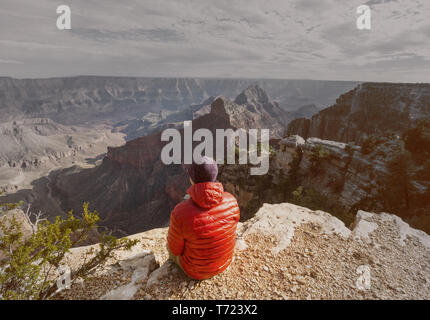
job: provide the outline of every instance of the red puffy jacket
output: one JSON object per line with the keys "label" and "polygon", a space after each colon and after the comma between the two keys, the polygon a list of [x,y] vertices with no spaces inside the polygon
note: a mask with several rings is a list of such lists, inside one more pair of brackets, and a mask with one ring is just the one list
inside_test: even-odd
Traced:
{"label": "red puffy jacket", "polygon": [[206,182],[192,185],[186,192],[191,196],[188,200],[182,202],[175,207],[171,214],[167,241],[170,250],[174,255],[179,257],[182,268],[192,278],[199,280],[209,278],[225,270],[231,262],[236,241],[236,229],[240,214],[239,208],[236,199],[229,193],[224,191],[222,184],[218,182]]}

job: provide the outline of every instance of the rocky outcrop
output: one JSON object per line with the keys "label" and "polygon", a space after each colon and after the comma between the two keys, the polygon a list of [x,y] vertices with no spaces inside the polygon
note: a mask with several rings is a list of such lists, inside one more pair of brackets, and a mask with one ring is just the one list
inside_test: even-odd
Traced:
{"label": "rocky outcrop", "polygon": [[[358,209],[363,209],[382,212],[390,208],[396,214],[416,228],[430,232],[430,206],[428,202],[429,184],[420,178],[419,166],[409,168],[407,184],[397,176],[403,173],[393,173],[389,168],[400,153],[402,142],[399,138],[388,139],[379,145],[370,154],[362,154],[360,146],[315,138],[304,139],[296,134],[280,140],[270,158],[269,173],[264,176],[250,176],[246,165],[228,165],[220,167],[219,180],[224,183],[225,189],[236,196],[240,205],[242,217],[250,218],[264,202],[275,203],[287,201],[306,204],[315,208],[323,208],[337,216],[347,224],[352,222]],[[408,188],[407,193],[403,192],[402,183]],[[397,181],[393,186],[393,180]]]}
{"label": "rocky outcrop", "polygon": [[[208,280],[196,281],[189,278],[167,258],[165,247],[167,228],[154,230],[130,236],[134,239],[140,239],[141,243],[130,252],[124,252],[102,273],[87,282],[74,285],[71,290],[63,291],[59,297],[63,299],[77,298],[84,299],[290,299],[430,299],[430,236],[423,232],[412,228],[396,216],[386,213],[376,214],[359,210],[352,228],[347,228],[342,221],[323,211],[315,211],[287,203],[277,204],[265,204],[252,219],[238,226],[236,251],[233,262],[226,271]],[[77,267],[80,255],[92,247],[75,248],[69,259],[72,269]]]}
{"label": "rocky outcrop", "polygon": [[402,84],[380,83],[362,83],[352,90],[341,95],[332,106],[322,110],[310,120],[305,118],[296,119],[289,124],[286,134],[298,134],[305,138],[312,137],[335,141],[360,143],[366,136],[371,134],[402,133],[412,125],[418,119],[430,117],[430,84]]}
{"label": "rocky outcrop", "polygon": [[[328,194],[332,197],[332,200],[338,202],[348,208],[350,208],[364,198],[371,195],[375,190],[375,181],[379,179],[383,179],[388,173],[386,166],[386,159],[382,158],[375,159],[362,155],[358,146],[316,138],[309,138],[305,141],[296,136],[283,139],[280,143],[280,149],[276,160],[279,168],[290,168],[292,162],[288,160],[287,156],[291,159],[297,152],[297,146],[303,151],[303,156],[297,168],[297,172],[301,177],[301,185],[307,187],[313,187],[317,186],[319,193]],[[321,160],[318,164],[318,172],[312,173],[311,170],[313,153],[316,147],[320,147],[327,152],[327,157]]]}
{"label": "rocky outcrop", "polygon": [[239,128],[263,128],[270,129],[271,136],[275,138],[283,136],[286,124],[288,124],[291,119],[288,113],[279,107],[278,103],[269,100],[269,98],[266,92],[258,86],[254,85],[249,87],[240,94],[234,101],[238,106],[243,106],[245,110],[241,110],[237,106],[233,107],[236,111],[236,113],[248,112],[252,114],[247,117],[254,120],[254,124],[250,124]]}

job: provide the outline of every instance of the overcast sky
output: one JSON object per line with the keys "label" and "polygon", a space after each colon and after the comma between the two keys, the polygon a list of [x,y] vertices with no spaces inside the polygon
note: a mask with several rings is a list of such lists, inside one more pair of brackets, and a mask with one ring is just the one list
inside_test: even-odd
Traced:
{"label": "overcast sky", "polygon": [[[281,78],[407,82],[430,82],[430,0],[211,0],[31,0],[0,0],[0,76],[30,78],[81,75],[96,75],[184,77]],[[70,5],[72,13],[72,30],[59,31],[56,27],[56,7],[61,4]],[[363,4],[371,5],[372,30],[364,31],[356,29],[357,7]]]}

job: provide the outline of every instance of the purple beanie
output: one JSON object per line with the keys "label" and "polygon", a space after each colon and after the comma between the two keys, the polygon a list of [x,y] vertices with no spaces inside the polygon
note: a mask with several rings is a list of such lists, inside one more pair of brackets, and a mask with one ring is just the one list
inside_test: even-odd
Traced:
{"label": "purple beanie", "polygon": [[188,173],[190,177],[194,183],[211,182],[215,182],[217,177],[218,171],[217,164],[214,159],[209,157],[205,156],[201,158],[201,164],[198,164],[193,161],[193,162],[188,169]]}

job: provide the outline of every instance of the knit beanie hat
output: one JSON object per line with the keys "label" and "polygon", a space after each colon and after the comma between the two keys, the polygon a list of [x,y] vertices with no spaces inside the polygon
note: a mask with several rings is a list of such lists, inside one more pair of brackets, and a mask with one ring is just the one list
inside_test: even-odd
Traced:
{"label": "knit beanie hat", "polygon": [[194,161],[188,169],[188,173],[190,177],[194,183],[211,182],[215,182],[217,177],[218,171],[218,167],[216,161],[209,157],[205,156],[200,159],[200,164],[198,164]]}

